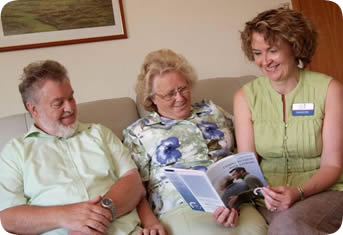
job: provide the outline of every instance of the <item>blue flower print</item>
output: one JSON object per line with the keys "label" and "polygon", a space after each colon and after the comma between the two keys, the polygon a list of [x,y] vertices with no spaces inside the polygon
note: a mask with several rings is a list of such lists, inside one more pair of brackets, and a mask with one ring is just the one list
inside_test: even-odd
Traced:
{"label": "blue flower print", "polygon": [[166,129],[170,129],[177,124],[177,121],[175,120],[170,119],[163,117],[160,118],[162,124],[163,124]]}
{"label": "blue flower print", "polygon": [[176,149],[181,146],[177,137],[170,137],[162,141],[161,144],[157,146],[156,153],[156,158],[159,163],[163,164],[167,164],[175,162],[182,156],[181,152],[178,150]]}
{"label": "blue flower print", "polygon": [[197,114],[200,116],[208,115],[213,112],[212,111],[211,107],[207,104],[206,103],[203,99],[201,102],[195,104],[200,110],[198,111],[201,111]]}
{"label": "blue flower print", "polygon": [[142,119],[141,122],[143,122],[145,124],[149,124],[150,121],[149,120],[145,118],[146,119]]}
{"label": "blue flower print", "polygon": [[205,139],[220,139],[224,137],[224,133],[222,131],[218,130],[218,126],[215,123],[206,121],[201,121],[201,122],[196,125],[201,129],[201,130]]}

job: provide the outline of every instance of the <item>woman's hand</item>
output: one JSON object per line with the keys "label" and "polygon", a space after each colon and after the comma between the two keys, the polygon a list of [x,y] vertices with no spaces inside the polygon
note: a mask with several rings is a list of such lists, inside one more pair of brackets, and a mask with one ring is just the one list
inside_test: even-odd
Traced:
{"label": "woman's hand", "polygon": [[216,223],[221,225],[225,227],[235,227],[238,223],[238,212],[237,210],[232,208],[218,207],[215,211],[213,215],[213,217]]}
{"label": "woman's hand", "polygon": [[300,199],[300,193],[296,187],[282,186],[275,187],[271,187],[267,186],[267,187],[262,188],[262,192],[265,199],[265,202],[267,209],[273,212],[276,211],[282,211],[287,209],[291,207],[294,203]]}
{"label": "woman's hand", "polygon": [[146,227],[138,232],[138,235],[168,235],[168,234],[165,229],[163,225],[159,223],[153,225],[152,226]]}

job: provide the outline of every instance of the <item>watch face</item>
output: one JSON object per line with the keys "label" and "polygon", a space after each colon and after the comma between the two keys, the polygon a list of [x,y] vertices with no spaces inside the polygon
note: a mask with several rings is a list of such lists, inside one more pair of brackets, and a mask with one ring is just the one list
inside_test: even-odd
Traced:
{"label": "watch face", "polygon": [[112,200],[107,198],[104,198],[102,201],[103,205],[108,206],[110,206],[112,204]]}
{"label": "watch face", "polygon": [[111,221],[113,221],[115,217],[115,208],[111,199],[109,198],[103,198],[101,201],[101,205],[102,207],[107,209],[110,210],[111,214],[112,214],[112,218]]}

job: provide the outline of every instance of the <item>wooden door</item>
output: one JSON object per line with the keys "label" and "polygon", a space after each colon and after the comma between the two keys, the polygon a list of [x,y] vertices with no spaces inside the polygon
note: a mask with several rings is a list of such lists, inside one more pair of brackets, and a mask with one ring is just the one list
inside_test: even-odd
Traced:
{"label": "wooden door", "polygon": [[292,0],[293,9],[303,13],[308,18],[315,24],[319,33],[319,43],[315,54],[309,67],[310,70],[325,73],[339,80],[343,83],[343,17],[341,9],[336,3],[323,0]]}

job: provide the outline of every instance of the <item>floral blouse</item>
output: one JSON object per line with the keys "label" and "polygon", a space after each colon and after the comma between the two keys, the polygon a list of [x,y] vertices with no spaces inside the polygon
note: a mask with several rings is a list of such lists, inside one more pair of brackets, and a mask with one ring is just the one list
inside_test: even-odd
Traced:
{"label": "floral blouse", "polygon": [[185,203],[182,197],[174,187],[164,175],[163,168],[167,166],[172,167],[200,169],[206,167],[212,163],[232,153],[234,149],[233,124],[233,117],[211,101],[203,101],[192,106],[191,114],[189,118],[185,120],[172,120],[161,116],[155,112],[150,114],[143,118],[138,120],[123,131],[124,139],[124,143],[132,152],[132,156],[138,167],[143,181],[148,181],[149,202],[155,214],[159,216],[180,205]]}

